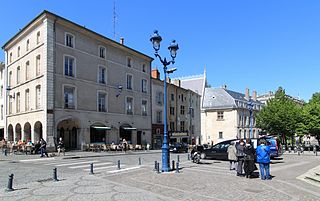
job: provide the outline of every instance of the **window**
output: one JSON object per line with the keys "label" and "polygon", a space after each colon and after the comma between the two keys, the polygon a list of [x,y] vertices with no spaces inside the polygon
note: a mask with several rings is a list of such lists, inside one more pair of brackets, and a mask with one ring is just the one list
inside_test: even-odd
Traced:
{"label": "window", "polygon": [[170,127],[169,127],[171,131],[174,131],[175,129],[175,122],[170,122]]}
{"label": "window", "polygon": [[12,84],[12,71],[10,71],[9,74],[9,85],[11,88]]}
{"label": "window", "polygon": [[175,113],[175,108],[174,107],[170,107],[170,115],[174,115]]}
{"label": "window", "polygon": [[40,31],[38,31],[37,34],[37,44],[41,43],[40,42]]}
{"label": "window", "polygon": [[184,96],[185,95],[181,94],[181,99],[182,103],[184,100]]}
{"label": "window", "polygon": [[36,109],[40,109],[41,107],[41,87],[39,84],[36,88]]}
{"label": "window", "polygon": [[104,93],[99,93],[98,96],[98,111],[101,112],[106,112],[106,94]]}
{"label": "window", "polygon": [[2,81],[3,77],[3,69],[0,69],[0,78]]}
{"label": "window", "polygon": [[99,57],[105,59],[106,57],[106,48],[102,46],[99,46]]}
{"label": "window", "polygon": [[127,97],[126,100],[126,114],[131,115],[133,115],[133,98],[131,97]]}
{"label": "window", "polygon": [[132,67],[132,59],[129,57],[127,57],[127,67]]}
{"label": "window", "polygon": [[143,79],[142,80],[141,85],[142,83],[141,88],[143,93],[147,93],[147,80]]}
{"label": "window", "polygon": [[0,98],[3,98],[3,86],[1,86],[0,89]]}
{"label": "window", "polygon": [[132,90],[132,83],[133,79],[132,81],[133,77],[133,76],[129,74],[127,74],[127,89]]}
{"label": "window", "polygon": [[74,36],[72,34],[68,33],[66,33],[65,36],[65,45],[72,48],[74,47]]}
{"label": "window", "polygon": [[180,114],[183,115],[185,114],[185,108],[182,104],[180,107]]}
{"label": "window", "polygon": [[142,64],[142,72],[146,72],[146,65],[144,64]]}
{"label": "window", "polygon": [[30,78],[30,74],[29,76],[30,70],[30,63],[28,60],[26,63],[25,74],[26,80],[29,80]]}
{"label": "window", "polygon": [[248,138],[247,137],[246,134],[247,134],[246,130],[244,130],[244,139]]}
{"label": "window", "polygon": [[39,76],[41,72],[41,71],[40,68],[41,70],[40,65],[41,65],[40,60],[41,58],[39,54],[36,58],[36,76]]}
{"label": "window", "polygon": [[171,94],[171,101],[174,101],[174,94]]}
{"label": "window", "polygon": [[29,38],[26,43],[26,51],[29,51],[29,47],[30,45]]}
{"label": "window", "polygon": [[180,124],[180,131],[184,131],[185,129],[185,121],[181,121]]}
{"label": "window", "polygon": [[161,130],[159,129],[161,128],[157,128],[156,130],[156,134],[160,135]]}
{"label": "window", "polygon": [[157,92],[156,95],[156,101],[158,105],[162,105],[163,99],[163,97],[162,92]]}
{"label": "window", "polygon": [[13,98],[10,94],[9,101],[9,114],[12,114],[12,106],[13,102]]}
{"label": "window", "polygon": [[16,81],[18,85],[20,82],[20,76],[21,72],[20,67],[19,65],[17,68],[17,74]]}
{"label": "window", "polygon": [[223,139],[223,132],[219,132],[219,139]]}
{"label": "window", "polygon": [[30,95],[29,90],[28,88],[25,92],[25,111],[29,111],[30,109]]}
{"label": "window", "polygon": [[12,52],[10,54],[9,61],[11,64],[12,60]]}
{"label": "window", "polygon": [[105,67],[99,66],[99,71],[98,82],[102,84],[105,84],[106,82],[106,68]]}
{"label": "window", "polygon": [[70,76],[74,77],[75,63],[75,62],[74,58],[73,58],[69,56],[65,56],[64,59],[65,60],[64,65],[64,72],[66,76]]}
{"label": "window", "polygon": [[141,108],[142,112],[142,116],[147,116],[147,100],[142,100]]}
{"label": "window", "polygon": [[156,122],[158,123],[162,123],[162,111],[157,111],[156,114]]}
{"label": "window", "polygon": [[0,110],[1,114],[1,120],[3,120],[3,115],[4,117],[3,113],[4,113],[3,109],[4,109],[3,105],[1,105],[1,112]]}
{"label": "window", "polygon": [[20,93],[17,93],[16,96],[16,113],[19,113],[20,111]]}
{"label": "window", "polygon": [[217,119],[219,120],[223,120],[224,118],[224,112],[217,112]]}
{"label": "window", "polygon": [[20,56],[20,46],[18,46],[17,55],[19,58]]}
{"label": "window", "polygon": [[247,117],[245,115],[244,120],[244,126],[245,126],[249,125],[247,123]]}
{"label": "window", "polygon": [[64,90],[64,108],[69,109],[75,109],[75,88],[71,87],[65,87]]}

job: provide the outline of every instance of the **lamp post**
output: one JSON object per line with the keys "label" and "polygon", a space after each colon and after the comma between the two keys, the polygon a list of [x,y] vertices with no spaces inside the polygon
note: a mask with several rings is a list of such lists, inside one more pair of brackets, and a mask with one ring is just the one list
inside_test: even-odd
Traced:
{"label": "lamp post", "polygon": [[249,137],[250,139],[253,138],[252,128],[253,124],[252,126],[253,123],[252,120],[253,104],[252,100],[250,99],[247,104],[247,107],[249,111],[249,129],[250,127],[249,133]]}
{"label": "lamp post", "polygon": [[155,51],[155,56],[159,58],[160,62],[163,64],[164,76],[164,132],[163,136],[162,153],[162,171],[167,173],[170,169],[169,144],[168,146],[167,122],[167,83],[166,85],[167,79],[167,74],[173,73],[176,69],[176,68],[171,69],[167,69],[167,66],[175,63],[174,58],[175,60],[177,50],[179,49],[178,45],[175,40],[173,40],[168,48],[169,49],[172,60],[168,62],[166,58],[162,59],[162,58],[158,53],[158,52],[160,48],[160,42],[162,41],[162,37],[159,35],[157,30],[156,29],[150,39],[153,45],[153,47]]}

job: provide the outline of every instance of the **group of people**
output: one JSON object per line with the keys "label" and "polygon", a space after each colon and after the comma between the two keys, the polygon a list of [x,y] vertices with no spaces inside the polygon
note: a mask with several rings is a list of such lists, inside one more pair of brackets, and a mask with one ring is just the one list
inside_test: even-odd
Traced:
{"label": "group of people", "polygon": [[253,172],[257,169],[255,163],[255,157],[257,157],[257,163],[259,164],[260,172],[260,177],[262,180],[271,179],[270,172],[270,148],[267,143],[264,139],[259,140],[259,145],[255,150],[252,143],[250,139],[246,139],[245,143],[243,139],[240,139],[239,143],[232,142],[228,148],[228,158],[230,162],[230,170],[236,170],[238,176],[249,178],[253,178]]}

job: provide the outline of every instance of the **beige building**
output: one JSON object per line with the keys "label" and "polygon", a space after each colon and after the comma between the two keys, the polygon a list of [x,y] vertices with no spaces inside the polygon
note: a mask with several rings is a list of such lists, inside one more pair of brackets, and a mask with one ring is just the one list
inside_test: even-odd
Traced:
{"label": "beige building", "polygon": [[6,58],[6,100],[7,110],[5,130],[5,136],[9,141],[26,140],[37,141],[42,137],[47,140],[48,146],[53,148],[59,137],[63,138],[68,149],[80,149],[86,144],[90,143],[113,142],[117,143],[124,138],[132,144],[142,144],[151,143],[151,81],[150,76],[152,58],[124,45],[122,40],[118,43],[75,23],[47,11],[44,11],[34,19],[7,42],[3,47]]}
{"label": "beige building", "polygon": [[[257,100],[257,93],[254,91],[252,96],[249,96],[249,89],[247,89],[245,94],[240,93],[229,90],[224,87],[222,88],[205,88],[202,107],[201,116],[201,131],[203,143],[214,144],[225,140],[238,138],[254,138],[258,137],[260,129],[256,127],[256,123],[255,116],[262,108],[263,104]],[[252,101],[253,105],[252,110],[252,118],[250,118],[250,112],[248,105],[249,101]],[[252,134],[250,131],[250,125],[252,125]]]}
{"label": "beige building", "polygon": [[[183,142],[191,144],[198,144],[200,137],[200,95],[190,90],[181,87],[181,82],[177,80],[172,81],[168,78],[167,91],[167,120],[169,141],[170,143],[179,142]],[[162,80],[160,80],[160,72],[156,69],[152,71],[152,126],[153,144],[152,144],[154,148],[161,148],[162,144],[163,132],[163,96],[164,92],[163,85],[164,84]]]}
{"label": "beige building", "polygon": [[5,68],[5,64],[4,62],[0,62],[0,139],[1,141],[4,137],[4,127],[5,123],[4,118],[5,120],[4,107],[4,78]]}
{"label": "beige building", "polygon": [[[256,98],[261,102],[266,105],[268,101],[269,100],[275,98],[275,93],[271,91],[268,91],[270,92],[261,95]],[[293,101],[297,104],[301,106],[305,104],[305,102],[301,99],[299,97],[295,97],[288,95],[286,95],[287,98]]]}

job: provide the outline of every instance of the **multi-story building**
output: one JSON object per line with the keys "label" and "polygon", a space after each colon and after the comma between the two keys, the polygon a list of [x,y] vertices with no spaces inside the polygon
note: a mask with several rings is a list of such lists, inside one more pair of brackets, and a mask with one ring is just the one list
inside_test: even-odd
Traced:
{"label": "multi-story building", "polygon": [[4,118],[5,114],[4,116],[4,78],[5,68],[5,64],[4,62],[0,62],[0,139],[1,141],[4,137],[4,127],[5,123]]}
{"label": "multi-story building", "polygon": [[118,43],[93,31],[45,10],[22,29],[3,46],[6,58],[6,98],[7,110],[5,130],[5,135],[9,141],[26,140],[37,141],[41,138],[47,140],[48,146],[53,148],[59,136],[63,138],[67,148],[72,149],[81,149],[85,144],[98,142],[117,143],[123,138],[134,144],[151,143],[151,64],[152,58],[124,45],[122,40]]}
{"label": "multi-story building", "polygon": [[[182,88],[179,79],[172,82],[169,78],[167,81],[167,114],[168,134],[170,143],[179,142],[185,142],[191,144],[195,144],[199,143],[200,135],[200,95],[190,90]],[[156,69],[152,71],[152,114],[153,118],[152,119],[153,147],[156,148],[161,148],[163,135],[163,100],[164,102],[163,96],[164,92],[163,85],[164,84],[162,80],[160,80],[160,72]]]}
{"label": "multi-story building", "polygon": [[[266,105],[268,100],[275,98],[275,93],[271,91],[268,91],[270,92],[261,95],[256,98],[261,102]],[[286,94],[286,97],[291,100],[295,102],[297,104],[301,106],[305,104],[305,102],[301,99],[298,97],[294,97]]]}
{"label": "multi-story building", "polygon": [[[256,121],[255,117],[258,112],[262,109],[263,104],[257,100],[257,93],[254,91],[252,96],[249,96],[249,89],[247,89],[245,94],[240,93],[229,90],[227,90],[225,86],[221,88],[205,88],[205,89],[201,114],[201,129],[202,139],[204,143],[214,144],[221,141],[230,139],[241,138],[258,137],[260,129],[256,127]],[[252,115],[250,119],[250,110],[248,106],[250,100],[253,104],[252,111]],[[252,127],[252,132],[250,137],[250,127]]]}

